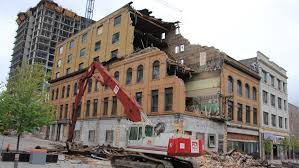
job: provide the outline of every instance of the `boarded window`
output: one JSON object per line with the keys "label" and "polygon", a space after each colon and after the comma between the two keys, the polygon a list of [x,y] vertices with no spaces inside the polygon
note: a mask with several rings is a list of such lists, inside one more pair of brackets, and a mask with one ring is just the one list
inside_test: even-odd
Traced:
{"label": "boarded window", "polygon": [[113,143],[113,130],[106,130],[106,135],[105,142],[111,144]]}
{"label": "boarded window", "polygon": [[89,130],[88,141],[90,142],[94,142],[95,140],[95,130]]}

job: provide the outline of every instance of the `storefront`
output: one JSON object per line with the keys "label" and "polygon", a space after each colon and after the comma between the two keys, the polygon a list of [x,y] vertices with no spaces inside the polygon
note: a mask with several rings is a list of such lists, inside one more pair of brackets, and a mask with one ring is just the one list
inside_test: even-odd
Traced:
{"label": "storefront", "polygon": [[[289,156],[287,156],[288,151],[284,151],[283,147],[282,142],[286,137],[284,136],[276,135],[270,132],[263,132],[262,134],[261,132],[262,142],[262,147],[263,155],[265,159],[276,160],[285,159]],[[270,143],[270,147],[272,148],[266,149],[269,147],[266,147],[265,143],[268,143],[265,141],[269,141]]]}

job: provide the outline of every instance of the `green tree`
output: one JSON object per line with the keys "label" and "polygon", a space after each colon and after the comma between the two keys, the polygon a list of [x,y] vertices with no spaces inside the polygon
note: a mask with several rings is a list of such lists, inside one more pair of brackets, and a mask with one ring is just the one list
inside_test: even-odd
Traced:
{"label": "green tree", "polygon": [[13,76],[9,79],[5,89],[0,93],[0,124],[1,128],[0,131],[12,130],[16,131],[18,137],[17,146],[17,150],[19,150],[19,146],[20,138],[21,134],[25,132],[32,132],[34,128],[35,128],[49,124],[54,118],[54,114],[51,105],[47,101],[47,92],[43,89],[44,77],[44,69],[42,65],[35,64],[35,65],[24,64],[22,68],[18,68],[14,73]]}
{"label": "green tree", "polygon": [[289,138],[286,137],[284,138],[280,141],[280,146],[281,144],[284,154],[284,156],[287,157],[287,153],[289,149],[290,145],[290,143]]}
{"label": "green tree", "polygon": [[271,155],[272,147],[272,140],[270,139],[265,139],[264,141],[264,145],[265,155],[269,157]]}

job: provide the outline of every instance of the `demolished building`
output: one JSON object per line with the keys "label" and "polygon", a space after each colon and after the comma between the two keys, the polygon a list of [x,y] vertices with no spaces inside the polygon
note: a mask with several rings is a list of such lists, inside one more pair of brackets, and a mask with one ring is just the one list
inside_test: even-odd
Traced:
{"label": "demolished building", "polygon": [[[136,11],[129,3],[84,30],[57,45],[55,53],[55,65],[50,82],[50,102],[56,107],[57,121],[46,129],[46,138],[53,140],[65,141],[67,137],[68,126],[78,88],[78,81],[80,76],[92,61],[100,61],[130,94],[134,96],[153,123],[164,122],[166,126],[166,132],[178,131],[198,139],[204,139],[206,148],[216,152],[224,152],[232,146],[240,146],[241,150],[251,153],[258,152],[258,143],[259,139],[258,128],[259,114],[258,98],[259,87],[258,83],[259,77],[256,73],[224,53],[213,47],[208,47],[192,44],[179,33],[179,22],[166,22],[152,16],[150,11],[146,9]],[[83,97],[81,106],[77,112],[78,119],[75,130],[75,140],[87,145],[108,144],[119,147],[125,146],[128,121],[120,104],[112,91],[103,86],[97,81],[89,79],[87,89],[87,94]],[[244,94],[237,96],[237,90],[244,88]],[[232,109],[241,104],[239,111]],[[235,84],[228,84],[233,77]],[[247,94],[247,88],[250,88],[251,92]],[[249,98],[244,96],[249,94]],[[237,85],[241,82],[241,86]]]}

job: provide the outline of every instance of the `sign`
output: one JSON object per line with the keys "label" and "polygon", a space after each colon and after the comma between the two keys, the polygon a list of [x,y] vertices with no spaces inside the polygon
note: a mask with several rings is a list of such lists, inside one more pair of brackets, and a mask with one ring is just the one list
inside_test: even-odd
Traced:
{"label": "sign", "polygon": [[191,140],[191,153],[199,153],[199,145],[198,140]]}

